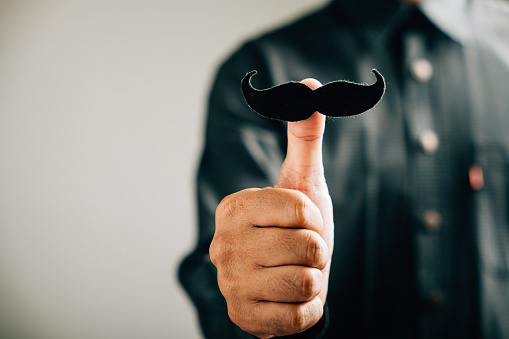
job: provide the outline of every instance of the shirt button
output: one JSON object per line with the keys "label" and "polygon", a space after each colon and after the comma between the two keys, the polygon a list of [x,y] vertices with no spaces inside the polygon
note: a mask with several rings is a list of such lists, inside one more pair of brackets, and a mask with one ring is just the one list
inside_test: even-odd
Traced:
{"label": "shirt button", "polygon": [[429,60],[423,58],[419,58],[412,61],[410,65],[410,71],[415,80],[419,82],[424,83],[428,82],[432,78],[434,71],[433,66]]}
{"label": "shirt button", "polygon": [[435,231],[439,229],[442,223],[442,218],[440,214],[435,210],[428,210],[423,213],[422,219],[423,217],[423,223],[427,230],[430,231]]}
{"label": "shirt button", "polygon": [[426,154],[431,155],[436,153],[439,147],[439,139],[437,135],[433,130],[429,129],[425,129],[420,133],[419,137],[419,141],[422,149]]}

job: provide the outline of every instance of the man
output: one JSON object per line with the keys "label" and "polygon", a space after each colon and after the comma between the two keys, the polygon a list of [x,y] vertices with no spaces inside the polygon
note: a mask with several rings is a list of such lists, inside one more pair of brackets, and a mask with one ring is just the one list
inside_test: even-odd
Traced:
{"label": "man", "polygon": [[[335,0],[322,10],[243,45],[220,69],[210,99],[206,144],[198,179],[200,226],[199,244],[182,264],[179,277],[197,306],[204,334],[211,338],[264,338],[289,335],[308,338],[509,338],[509,180],[509,84],[509,3],[504,0],[433,0],[415,1]],[[309,120],[287,124],[263,118],[248,109],[239,90],[241,78],[252,69],[259,72],[252,80],[255,88],[265,88],[288,81],[313,77],[324,83],[340,79],[372,83],[371,68],[379,69],[387,83],[386,95],[375,108],[355,118],[328,120],[316,112]],[[302,81],[314,89],[321,85],[317,80],[309,79]]]}

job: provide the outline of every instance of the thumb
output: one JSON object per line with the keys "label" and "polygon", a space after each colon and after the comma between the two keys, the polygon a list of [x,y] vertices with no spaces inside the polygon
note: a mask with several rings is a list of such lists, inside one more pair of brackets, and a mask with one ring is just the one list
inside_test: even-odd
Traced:
{"label": "thumb", "polygon": [[[313,191],[326,189],[327,187],[325,183],[322,158],[322,146],[323,134],[325,127],[325,116],[316,112],[309,118],[302,121],[288,122],[288,145],[286,158],[281,168],[279,178],[274,187],[295,189],[305,193],[310,190]],[[314,90],[320,87],[321,83],[314,79],[306,79],[301,82],[307,85]]]}

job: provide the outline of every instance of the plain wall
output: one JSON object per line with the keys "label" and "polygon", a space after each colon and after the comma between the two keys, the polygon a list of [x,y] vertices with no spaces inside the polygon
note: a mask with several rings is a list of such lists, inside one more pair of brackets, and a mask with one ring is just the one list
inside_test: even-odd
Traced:
{"label": "plain wall", "polygon": [[246,38],[287,21],[326,1],[320,0],[182,0],[178,1],[92,0],[73,1],[39,0],[0,0],[0,339],[118,339],[201,338],[193,307],[177,281],[176,274],[179,262],[195,243],[196,225],[194,183],[197,162],[202,145],[206,101],[210,85],[219,63]]}

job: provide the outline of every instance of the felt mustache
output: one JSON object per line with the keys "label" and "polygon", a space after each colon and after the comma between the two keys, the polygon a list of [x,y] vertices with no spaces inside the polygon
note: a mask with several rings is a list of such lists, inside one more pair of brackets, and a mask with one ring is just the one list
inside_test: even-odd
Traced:
{"label": "felt mustache", "polygon": [[385,91],[385,82],[383,76],[375,69],[371,70],[376,77],[376,82],[371,85],[358,84],[346,81],[334,81],[314,90],[303,83],[292,81],[266,89],[260,90],[253,88],[251,84],[251,77],[258,72],[254,70],[246,74],[242,81],[241,87],[245,100],[249,107],[261,115],[268,118],[286,121],[298,121],[307,119],[316,111],[331,117],[345,117],[360,114],[373,107],[380,101]]}

